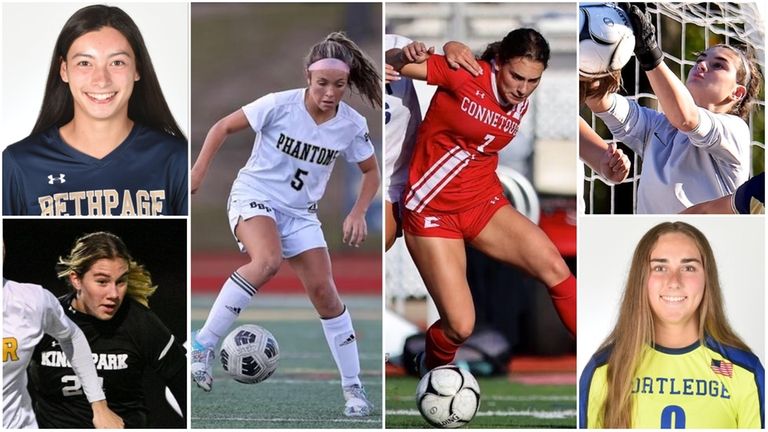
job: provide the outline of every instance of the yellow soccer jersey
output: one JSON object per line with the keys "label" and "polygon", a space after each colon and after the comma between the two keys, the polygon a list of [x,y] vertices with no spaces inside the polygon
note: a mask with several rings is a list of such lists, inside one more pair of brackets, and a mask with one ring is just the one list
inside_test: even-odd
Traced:
{"label": "yellow soccer jersey", "polygon": [[[658,346],[645,348],[632,387],[633,410],[631,419],[633,428],[764,428],[764,369],[759,360],[754,354],[720,344],[708,337],[704,345],[697,342],[687,348],[671,349]],[[579,394],[579,424],[581,428],[602,428],[601,409],[606,400],[607,386],[607,363],[612,347],[593,355],[581,376]]]}

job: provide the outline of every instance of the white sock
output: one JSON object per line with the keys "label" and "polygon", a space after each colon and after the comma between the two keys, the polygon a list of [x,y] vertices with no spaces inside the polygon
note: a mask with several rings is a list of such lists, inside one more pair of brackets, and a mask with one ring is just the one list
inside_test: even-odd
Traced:
{"label": "white sock", "polygon": [[237,272],[233,272],[223,285],[209,313],[207,320],[197,335],[197,342],[206,347],[215,347],[220,339],[223,337],[237,318],[242,310],[246,309],[257,289],[241,276]]}
{"label": "white sock", "polygon": [[359,378],[360,370],[360,366],[355,332],[353,328],[350,314],[345,306],[344,312],[340,316],[329,319],[321,319],[322,324],[326,339],[341,376],[341,383],[343,387],[353,385],[362,385]]}

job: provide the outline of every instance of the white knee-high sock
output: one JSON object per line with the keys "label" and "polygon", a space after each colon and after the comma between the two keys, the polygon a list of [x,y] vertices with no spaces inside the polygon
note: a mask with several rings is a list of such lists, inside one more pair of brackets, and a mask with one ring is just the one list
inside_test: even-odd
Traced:
{"label": "white knee-high sock", "polygon": [[198,333],[196,338],[198,343],[206,347],[214,347],[218,342],[226,333],[239,315],[249,304],[253,296],[257,292],[257,288],[252,285],[239,274],[237,272],[233,272],[223,285],[210,311],[207,319],[204,325]]}
{"label": "white knee-high sock", "polygon": [[321,321],[326,339],[341,376],[341,386],[362,385],[359,378],[360,368],[356,337],[352,324],[351,317],[345,305],[344,312],[338,317],[327,319],[321,319]]}

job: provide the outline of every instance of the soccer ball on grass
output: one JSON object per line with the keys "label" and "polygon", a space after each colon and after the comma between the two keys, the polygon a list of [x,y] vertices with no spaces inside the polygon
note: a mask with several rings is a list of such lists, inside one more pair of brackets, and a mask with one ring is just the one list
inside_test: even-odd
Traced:
{"label": "soccer ball on grass", "polygon": [[271,376],[277,368],[279,357],[279,349],[276,339],[269,331],[257,325],[247,324],[236,328],[225,337],[221,347],[220,358],[224,371],[236,381],[246,384],[254,384],[265,380]]}
{"label": "soccer ball on grass", "polygon": [[475,416],[480,404],[480,388],[475,378],[467,371],[452,365],[447,365],[433,369],[422,378],[417,387],[417,405],[424,419],[433,426],[441,428],[456,428],[465,425]]}

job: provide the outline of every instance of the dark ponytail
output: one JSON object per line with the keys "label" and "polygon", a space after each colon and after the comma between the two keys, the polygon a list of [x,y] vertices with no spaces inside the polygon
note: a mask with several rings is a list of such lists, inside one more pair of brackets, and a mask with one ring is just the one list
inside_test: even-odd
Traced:
{"label": "dark ponytail", "polygon": [[490,44],[488,46],[481,56],[481,59],[489,62],[497,58],[500,63],[504,63],[514,58],[523,57],[542,64],[547,67],[550,56],[550,51],[548,43],[540,33],[533,29],[527,28],[519,28],[508,33],[504,39]]}

